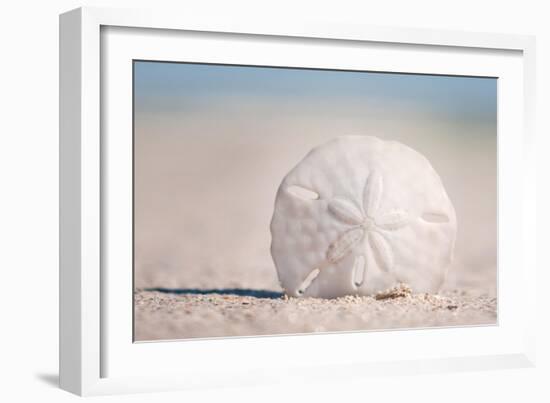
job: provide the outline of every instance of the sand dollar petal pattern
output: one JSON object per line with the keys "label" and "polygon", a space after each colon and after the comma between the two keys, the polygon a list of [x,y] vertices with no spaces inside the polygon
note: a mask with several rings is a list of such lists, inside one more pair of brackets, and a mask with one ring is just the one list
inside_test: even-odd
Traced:
{"label": "sand dollar petal pattern", "polygon": [[[371,295],[396,282],[407,282],[415,292],[432,292],[438,289],[451,261],[456,233],[456,214],[439,177],[426,158],[403,144],[370,136],[347,136],[336,138],[311,150],[284,178],[277,193],[271,227],[272,238],[271,251],[281,286],[290,296],[336,297],[346,295]],[[295,197],[285,189],[293,185],[301,186],[315,192],[320,197],[311,201]],[[425,220],[427,211],[445,216],[447,220]]]}
{"label": "sand dollar petal pattern", "polygon": [[366,185],[364,188],[363,199],[364,210],[366,215],[370,217],[374,216],[377,212],[380,204],[383,188],[383,182],[382,177],[379,171],[375,170],[369,175]]}
{"label": "sand dollar petal pattern", "polygon": [[368,236],[370,246],[375,259],[380,269],[386,272],[390,272],[393,268],[394,261],[393,252],[390,245],[386,239],[378,231],[374,230],[375,231],[369,231]]}
{"label": "sand dollar petal pattern", "polygon": [[387,230],[395,230],[407,225],[409,218],[407,211],[397,209],[392,211],[378,215],[375,220],[376,225],[381,228]]}
{"label": "sand dollar petal pattern", "polygon": [[329,211],[344,222],[354,225],[360,225],[363,220],[362,213],[350,202],[344,199],[339,198],[335,198],[329,202],[328,207]]}

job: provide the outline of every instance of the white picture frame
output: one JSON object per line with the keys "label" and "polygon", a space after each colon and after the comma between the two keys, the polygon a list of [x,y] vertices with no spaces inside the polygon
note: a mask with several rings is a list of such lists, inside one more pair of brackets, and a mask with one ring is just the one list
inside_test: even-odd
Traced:
{"label": "white picture frame", "polygon": [[[294,381],[308,379],[332,379],[380,374],[403,374],[533,366],[534,362],[535,319],[525,315],[535,303],[535,175],[533,118],[535,81],[534,38],[529,36],[357,26],[323,23],[295,24],[288,22],[234,20],[214,21],[145,10],[123,10],[81,7],[60,16],[60,386],[78,395],[90,395]],[[128,336],[131,332],[131,278],[126,277],[127,254],[112,255],[111,242],[128,245],[129,215],[124,213],[131,185],[127,180],[132,166],[125,153],[129,146],[124,136],[105,135],[115,127],[125,131],[128,93],[127,80],[102,80],[102,73],[124,78],[126,62],[149,49],[148,56],[161,59],[177,49],[179,53],[196,50],[195,61],[205,57],[191,41],[186,48],[176,46],[186,32],[193,32],[194,38],[217,32],[216,41],[224,43],[235,37],[244,38],[242,50],[231,46],[226,58],[240,57],[241,64],[270,64],[272,60],[257,52],[247,57],[247,38],[257,44],[268,38],[271,43],[299,41],[304,46],[316,41],[330,51],[337,51],[346,44],[369,45],[392,48],[372,69],[451,74],[492,75],[496,71],[504,84],[499,87],[499,269],[506,268],[499,276],[499,324],[490,327],[331,334],[319,336],[292,336],[144,343],[135,344]],[[269,53],[270,57],[297,57],[282,46],[280,51]],[[113,261],[126,267],[118,276],[108,270]],[[111,106],[125,112],[114,120],[108,115]],[[426,54],[423,58],[411,60],[409,50]],[[117,150],[119,159],[116,167],[108,161]],[[359,345],[365,346],[360,354],[347,354]],[[352,53],[339,67],[354,63]],[[107,40],[113,52],[105,51]],[[122,298],[113,298],[113,292],[122,294]],[[325,62],[311,59],[312,65]],[[107,39],[104,35],[110,32],[115,35]],[[300,359],[289,359],[285,352]],[[303,65],[309,62],[305,59],[296,63]],[[179,355],[186,358],[168,360]]]}

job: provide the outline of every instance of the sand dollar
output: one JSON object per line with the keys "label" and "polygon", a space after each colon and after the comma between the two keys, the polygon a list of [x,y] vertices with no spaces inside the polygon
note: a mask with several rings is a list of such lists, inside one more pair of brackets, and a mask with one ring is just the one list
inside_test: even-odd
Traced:
{"label": "sand dollar", "polygon": [[371,295],[402,282],[408,284],[414,292],[436,292],[443,282],[452,259],[457,227],[454,208],[438,175],[425,157],[409,147],[394,141],[385,141],[371,136],[347,136],[336,138],[311,150],[284,178],[277,193],[271,227],[272,240],[271,251],[281,285],[288,295],[330,298],[347,295]]}

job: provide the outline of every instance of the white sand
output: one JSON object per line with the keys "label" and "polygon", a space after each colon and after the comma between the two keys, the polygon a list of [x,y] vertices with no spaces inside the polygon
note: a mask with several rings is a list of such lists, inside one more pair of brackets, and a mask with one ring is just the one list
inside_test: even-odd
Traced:
{"label": "white sand", "polygon": [[258,291],[252,292],[244,290],[245,294],[254,294],[260,296],[211,293],[201,294],[182,294],[154,291],[136,291],[135,298],[136,341],[151,340],[281,334],[348,331],[423,327],[496,324],[496,297],[470,292],[447,292],[437,295],[418,294],[376,299],[372,297],[345,297],[332,300],[308,298],[288,298],[272,293]]}

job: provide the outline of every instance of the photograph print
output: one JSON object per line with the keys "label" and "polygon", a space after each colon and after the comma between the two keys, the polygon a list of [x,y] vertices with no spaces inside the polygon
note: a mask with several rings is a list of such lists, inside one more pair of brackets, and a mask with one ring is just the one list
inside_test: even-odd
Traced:
{"label": "photograph print", "polygon": [[382,72],[133,60],[133,302],[134,342],[205,338],[257,336],[464,326],[497,325],[497,78]]}

